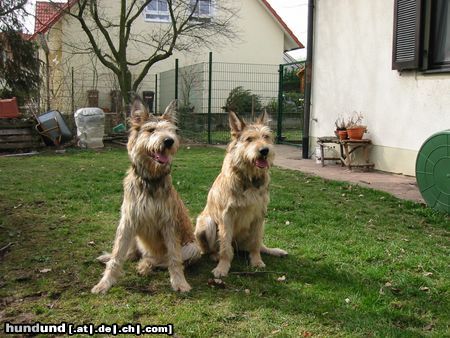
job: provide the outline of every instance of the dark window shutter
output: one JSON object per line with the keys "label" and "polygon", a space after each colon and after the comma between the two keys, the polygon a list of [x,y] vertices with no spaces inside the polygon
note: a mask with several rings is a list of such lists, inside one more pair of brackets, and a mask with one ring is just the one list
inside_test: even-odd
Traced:
{"label": "dark window shutter", "polygon": [[402,70],[411,69],[417,69],[420,64],[421,25],[422,0],[394,0],[395,4],[394,9],[393,56],[392,69]]}

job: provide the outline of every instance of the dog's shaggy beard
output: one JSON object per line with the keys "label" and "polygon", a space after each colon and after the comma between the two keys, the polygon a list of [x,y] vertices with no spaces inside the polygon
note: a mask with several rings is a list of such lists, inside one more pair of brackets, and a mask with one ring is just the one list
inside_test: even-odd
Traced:
{"label": "dog's shaggy beard", "polygon": [[[161,122],[151,122],[143,127],[141,131],[135,131],[136,135],[130,135],[130,145],[129,153],[133,169],[137,175],[146,181],[156,181],[164,179],[171,171],[171,164],[172,158],[177,152],[179,144],[179,140],[175,130],[175,126],[165,120]],[[173,144],[168,148],[163,142],[168,139],[173,140]],[[164,128],[164,132],[151,131],[159,126]]]}
{"label": "dog's shaggy beard", "polygon": [[[274,156],[274,150],[270,139],[261,139],[257,141],[249,141],[247,137],[253,137],[270,134],[270,129],[264,125],[254,129],[256,130],[244,131],[242,135],[231,143],[228,149],[228,156],[230,156],[230,163],[232,170],[240,176],[249,180],[260,179],[267,176],[270,168],[273,164]],[[267,148],[268,152],[267,155],[263,155],[259,152],[263,148]]]}

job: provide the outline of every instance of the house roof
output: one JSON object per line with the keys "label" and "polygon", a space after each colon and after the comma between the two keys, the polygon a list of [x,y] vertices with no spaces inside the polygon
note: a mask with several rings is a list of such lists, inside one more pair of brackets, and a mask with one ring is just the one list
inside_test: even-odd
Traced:
{"label": "house roof", "polygon": [[65,3],[57,3],[45,1],[36,1],[35,18],[35,27],[34,34],[30,36],[33,40],[40,33],[44,33],[48,31],[63,15],[64,11],[72,7],[78,0],[71,0]]}
{"label": "house roof", "polygon": [[[54,3],[42,1],[37,1],[36,4],[35,27],[35,31],[31,38],[34,39],[40,33],[45,33],[61,18],[64,13],[64,10],[71,8],[79,0],[71,0],[63,4]],[[278,14],[268,2],[267,0],[260,0],[261,2],[281,27],[286,36],[290,39],[293,44],[298,46],[299,49],[304,48],[304,46],[298,39],[292,31]]]}
{"label": "house roof", "polygon": [[295,35],[292,31],[278,14],[269,3],[267,0],[259,0],[276,20],[281,27],[284,32],[291,40],[296,45],[298,45],[298,49],[306,48],[304,46]]}

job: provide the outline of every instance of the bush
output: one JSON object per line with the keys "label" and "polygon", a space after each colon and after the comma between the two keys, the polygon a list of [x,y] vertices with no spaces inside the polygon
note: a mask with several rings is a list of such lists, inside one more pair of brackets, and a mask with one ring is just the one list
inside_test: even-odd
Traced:
{"label": "bush", "polygon": [[245,89],[239,86],[230,91],[229,95],[223,108],[226,112],[233,111],[239,113],[249,113],[253,111],[258,112],[262,110],[261,99],[258,95],[252,94],[250,90]]}
{"label": "bush", "polygon": [[[304,94],[297,92],[284,92],[283,95],[283,113],[298,113],[303,111],[304,99]],[[278,114],[278,99],[272,99],[266,104],[265,109],[271,114]]]}

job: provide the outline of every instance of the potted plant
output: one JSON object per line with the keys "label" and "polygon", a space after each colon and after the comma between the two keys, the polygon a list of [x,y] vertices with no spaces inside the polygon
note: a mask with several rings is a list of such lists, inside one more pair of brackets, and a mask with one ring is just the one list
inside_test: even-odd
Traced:
{"label": "potted plant", "polygon": [[347,125],[347,133],[349,138],[352,139],[356,140],[360,140],[364,137],[363,136],[367,131],[367,126],[362,124],[363,119],[363,115],[361,113],[355,112],[354,112],[352,116],[350,118]]}
{"label": "potted plant", "polygon": [[344,117],[340,116],[336,119],[335,124],[336,127],[335,134],[340,140],[348,139],[347,130],[347,122]]}

